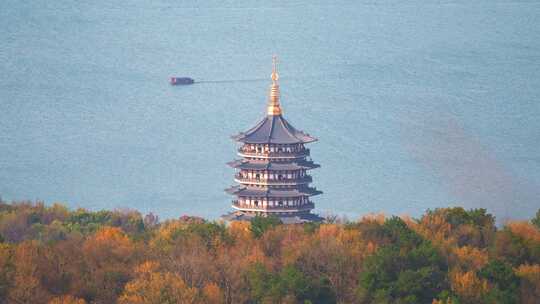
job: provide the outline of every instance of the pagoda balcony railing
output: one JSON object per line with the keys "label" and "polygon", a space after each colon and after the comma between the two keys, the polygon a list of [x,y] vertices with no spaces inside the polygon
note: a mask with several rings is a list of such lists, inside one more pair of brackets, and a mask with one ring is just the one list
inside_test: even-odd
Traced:
{"label": "pagoda balcony railing", "polygon": [[308,184],[312,182],[312,177],[308,175],[302,177],[289,179],[290,178],[284,179],[276,179],[254,178],[248,178],[244,176],[240,176],[239,174],[235,174],[235,181],[242,184],[265,185],[289,185]]}
{"label": "pagoda balcony railing", "polygon": [[246,211],[259,212],[277,213],[284,212],[298,212],[310,210],[315,208],[313,203],[310,201],[301,205],[293,206],[285,206],[287,205],[279,206],[263,206],[261,205],[257,206],[246,204],[242,204],[237,200],[233,200],[232,206],[234,209]]}
{"label": "pagoda balcony railing", "polygon": [[254,149],[238,148],[238,155],[242,157],[263,158],[263,159],[272,158],[292,159],[297,158],[302,158],[310,155],[310,149],[305,149],[300,151],[294,152],[276,152],[262,151],[258,151]]}

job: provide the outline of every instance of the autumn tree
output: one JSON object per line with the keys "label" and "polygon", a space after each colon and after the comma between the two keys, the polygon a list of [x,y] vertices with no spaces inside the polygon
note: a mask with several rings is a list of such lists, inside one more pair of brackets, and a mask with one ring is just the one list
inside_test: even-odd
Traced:
{"label": "autumn tree", "polygon": [[318,230],[312,234],[308,234],[288,244],[284,248],[294,254],[295,259],[291,261],[301,271],[313,280],[320,279],[322,283],[326,282],[332,290],[339,302],[354,302],[356,290],[359,282],[358,273],[361,271],[362,263],[367,255],[373,253],[357,229],[350,229],[346,228],[341,225],[331,224],[325,224],[320,226]]}
{"label": "autumn tree", "polygon": [[87,289],[86,293],[88,298],[97,302],[108,303],[113,303],[131,277],[134,260],[134,245],[130,239],[124,234],[120,228],[112,227],[103,227],[83,243],[83,257],[85,261],[85,269],[82,273],[86,278]]}
{"label": "autumn tree", "polygon": [[70,295],[65,295],[63,296],[55,297],[48,302],[48,304],[86,304],[87,302],[83,299],[77,298]]}
{"label": "autumn tree", "polygon": [[202,290],[202,302],[206,303],[207,304],[220,304],[225,302],[224,295],[222,291],[219,286],[215,283],[206,283]]}
{"label": "autumn tree", "polygon": [[48,206],[40,202],[23,202],[7,203],[0,200],[0,304],[33,303],[37,304],[124,303],[203,303],[213,304],[298,303],[418,303],[451,304],[538,303],[540,284],[540,230],[537,225],[539,220],[507,222],[503,228],[495,229],[493,216],[483,209],[443,208],[428,211],[418,219],[408,218],[387,218],[383,215],[368,215],[357,221],[340,221],[294,225],[285,225],[275,218],[256,217],[253,222],[234,222],[227,225],[190,216],[159,222],[156,216],[150,215],[144,218],[135,210],[91,211],[80,209],[71,211],[59,204]]}
{"label": "autumn tree", "polygon": [[13,248],[9,245],[0,243],[0,304],[7,303],[7,298],[9,290],[12,285],[13,279],[12,280],[14,268],[12,260],[13,259],[12,255]]}
{"label": "autumn tree", "polygon": [[190,304],[198,303],[198,291],[186,285],[182,278],[175,274],[168,272],[159,271],[159,265],[154,262],[146,262],[137,267],[135,278],[126,285],[124,290],[118,301],[119,304],[163,304],[167,303]]}
{"label": "autumn tree", "polygon": [[515,267],[524,264],[540,264],[540,230],[536,229],[532,224],[525,222],[509,222],[506,227],[497,233],[492,252],[495,257],[508,263]]}
{"label": "autumn tree", "polygon": [[488,286],[488,280],[478,277],[477,272],[472,270],[464,272],[456,269],[450,273],[450,283],[452,292],[459,298],[459,303],[466,304],[475,304],[486,303],[484,300],[489,289]]}
{"label": "autumn tree", "polygon": [[449,246],[472,246],[482,248],[488,247],[491,243],[494,237],[496,229],[495,224],[495,218],[484,209],[474,209],[466,210],[460,207],[452,208],[440,208],[433,210],[428,210],[420,220],[421,229],[420,233],[432,241]]}
{"label": "autumn tree", "polygon": [[46,290],[42,284],[44,273],[42,269],[45,264],[43,258],[43,252],[45,248],[34,241],[28,241],[18,245],[13,254],[13,270],[11,286],[7,296],[9,303],[46,303],[51,297],[50,292]]}
{"label": "autumn tree", "polygon": [[520,297],[521,303],[526,304],[533,304],[537,303],[540,298],[540,265],[536,264],[534,265],[522,265],[518,267],[515,271],[516,275],[520,278]]}

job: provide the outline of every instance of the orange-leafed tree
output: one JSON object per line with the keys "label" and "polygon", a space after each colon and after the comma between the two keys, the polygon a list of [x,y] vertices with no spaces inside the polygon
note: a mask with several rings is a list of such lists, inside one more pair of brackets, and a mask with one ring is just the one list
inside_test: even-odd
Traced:
{"label": "orange-leafed tree", "polygon": [[509,221],[506,225],[510,230],[514,234],[528,241],[538,244],[540,244],[540,229],[528,222],[522,221]]}
{"label": "orange-leafed tree", "polygon": [[14,269],[12,261],[12,252],[13,250],[11,245],[5,244],[0,243],[0,304],[3,304],[7,302],[8,291],[12,285],[12,278]]}
{"label": "orange-leafed tree", "polygon": [[476,247],[470,246],[464,246],[462,247],[453,247],[450,254],[449,261],[454,267],[458,267],[463,271],[477,271],[479,270],[488,263],[488,253],[486,249],[481,249]]}
{"label": "orange-leafed tree", "polygon": [[83,299],[77,298],[70,295],[65,295],[63,296],[55,297],[48,302],[48,304],[86,304],[87,302]]}
{"label": "orange-leafed tree", "polygon": [[35,241],[27,241],[17,246],[13,255],[13,261],[14,269],[12,286],[9,291],[8,295],[9,303],[47,303],[52,295],[43,287],[42,282],[44,273],[43,268],[44,262],[42,258],[45,249]]}
{"label": "orange-leafed tree", "polygon": [[477,276],[475,271],[470,271],[464,272],[457,270],[453,270],[450,274],[450,283],[452,291],[458,296],[462,303],[467,304],[473,304],[482,303],[485,296],[485,294],[488,290],[488,282],[482,279]]}
{"label": "orange-leafed tree", "polygon": [[367,252],[367,243],[363,240],[359,231],[355,229],[345,229],[342,225],[332,224],[326,224],[321,226],[312,236],[309,242],[304,244],[304,246],[298,249],[300,253],[295,263],[300,270],[309,277],[327,281],[333,292],[337,296],[337,301],[346,303],[354,301],[354,296],[359,280],[359,275],[364,258]]}
{"label": "orange-leafed tree", "polygon": [[113,303],[122,290],[125,283],[130,280],[132,273],[132,268],[135,264],[134,251],[134,244],[125,234],[120,228],[112,227],[103,227],[83,243],[83,253],[86,270],[83,274],[86,280],[86,289],[85,296],[96,302],[105,303]]}
{"label": "orange-leafed tree", "polygon": [[221,290],[217,284],[213,283],[208,283],[203,287],[202,291],[203,299],[204,303],[209,304],[219,304],[224,303],[224,299],[223,294]]}
{"label": "orange-leafed tree", "polygon": [[522,264],[540,264],[540,232],[536,227],[529,223],[525,222],[509,222],[502,230],[497,232],[492,252],[494,256],[516,267]]}
{"label": "orange-leafed tree", "polygon": [[533,265],[522,265],[515,269],[515,273],[521,279],[520,289],[521,303],[526,304],[534,304],[539,302],[540,296],[540,265],[537,264]]}
{"label": "orange-leafed tree", "polygon": [[136,277],[126,285],[124,290],[118,301],[119,304],[156,304],[169,303],[188,304],[199,303],[197,289],[191,288],[184,282],[180,276],[169,272],[163,272],[159,270],[159,265],[154,262],[145,262],[136,269]]}

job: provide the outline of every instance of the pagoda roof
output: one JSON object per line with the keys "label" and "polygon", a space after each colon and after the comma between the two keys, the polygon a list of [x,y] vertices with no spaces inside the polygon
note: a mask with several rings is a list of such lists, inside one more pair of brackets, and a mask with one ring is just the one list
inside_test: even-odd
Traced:
{"label": "pagoda roof", "polygon": [[231,167],[239,169],[254,170],[288,170],[311,169],[320,167],[320,165],[316,164],[312,161],[301,160],[297,161],[289,162],[276,162],[254,161],[240,160],[237,160],[227,163]]}
{"label": "pagoda roof", "polygon": [[[320,222],[324,221],[324,218],[318,215],[310,213],[296,213],[293,215],[289,215],[277,213],[272,215],[277,217],[281,220],[283,224],[300,224],[310,222]],[[250,221],[257,217],[257,215],[253,214],[246,213],[241,211],[234,211],[236,212],[231,212],[220,217],[227,221]]]}
{"label": "pagoda roof", "polygon": [[239,196],[265,197],[284,197],[282,198],[291,197],[297,197],[306,195],[310,196],[322,194],[323,192],[311,187],[304,187],[296,189],[284,189],[260,188],[253,188],[240,185],[236,185],[229,188],[225,190],[227,193]]}
{"label": "pagoda roof", "polygon": [[242,132],[232,137],[234,140],[245,143],[262,144],[289,144],[308,143],[316,141],[317,139],[302,131],[296,129],[280,114],[278,115],[268,115],[252,128],[245,132]]}

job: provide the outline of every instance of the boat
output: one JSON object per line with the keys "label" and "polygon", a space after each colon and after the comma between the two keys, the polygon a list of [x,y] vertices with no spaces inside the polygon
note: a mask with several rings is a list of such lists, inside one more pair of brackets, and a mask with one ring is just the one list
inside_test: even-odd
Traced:
{"label": "boat", "polygon": [[187,77],[171,77],[170,80],[170,84],[173,85],[187,85],[192,84],[194,83],[194,79]]}

